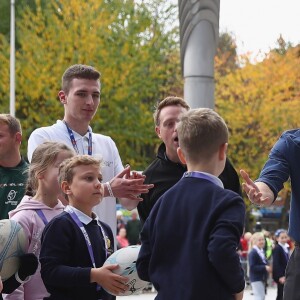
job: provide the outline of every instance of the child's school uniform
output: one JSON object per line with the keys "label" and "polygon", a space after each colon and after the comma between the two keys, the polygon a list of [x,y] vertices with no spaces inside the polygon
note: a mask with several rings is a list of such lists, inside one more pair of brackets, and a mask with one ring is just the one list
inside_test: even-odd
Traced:
{"label": "child's school uniform", "polygon": [[[258,247],[254,246],[251,250],[248,255],[249,265],[249,274],[250,282],[254,282],[259,281],[265,282],[267,280],[268,274],[267,270],[266,269],[267,261],[263,253],[263,249],[258,249]],[[260,253],[261,250],[261,255]]]}
{"label": "child's school uniform", "polygon": [[[112,253],[114,248],[112,231],[108,225],[102,222],[97,218],[93,219],[73,207],[67,206],[65,212],[55,218],[45,227],[42,238],[42,244],[40,256],[41,268],[41,275],[45,285],[50,295],[47,299],[56,300],[66,300],[99,299],[106,300],[115,299],[115,297],[109,294],[101,287],[94,283],[90,283],[90,273],[93,266],[93,260],[97,268],[102,267],[108,255]],[[88,238],[86,239],[82,230],[87,234]],[[88,247],[88,241],[91,245],[91,248]]]}
{"label": "child's school uniform", "polygon": [[272,255],[273,257],[273,262],[272,275],[274,280],[277,284],[277,299],[282,299],[283,295],[283,292],[284,284],[283,284],[279,282],[279,278],[285,276],[285,272],[286,268],[289,258],[289,251],[287,246],[286,245],[276,244],[275,249],[274,247]]}
{"label": "child's school uniform", "polygon": [[243,199],[237,194],[229,190],[224,189],[221,181],[216,177],[206,173],[196,172],[187,172],[182,179],[162,196],[153,208],[141,232],[141,240],[142,244],[137,263],[137,268],[140,278],[152,282],[158,293],[156,300],[196,300],[201,294],[201,299],[222,300],[234,299],[233,295],[242,291],[245,287],[244,274],[240,262],[238,254],[236,250],[243,232],[245,213],[245,207]]}

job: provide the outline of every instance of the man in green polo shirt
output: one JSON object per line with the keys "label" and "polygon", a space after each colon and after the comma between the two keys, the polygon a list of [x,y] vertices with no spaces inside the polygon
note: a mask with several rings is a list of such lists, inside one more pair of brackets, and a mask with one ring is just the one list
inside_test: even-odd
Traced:
{"label": "man in green polo shirt", "polygon": [[0,114],[0,219],[8,219],[8,212],[16,208],[24,195],[27,178],[27,162],[21,157],[20,148],[22,137],[22,132],[19,120],[8,114]]}

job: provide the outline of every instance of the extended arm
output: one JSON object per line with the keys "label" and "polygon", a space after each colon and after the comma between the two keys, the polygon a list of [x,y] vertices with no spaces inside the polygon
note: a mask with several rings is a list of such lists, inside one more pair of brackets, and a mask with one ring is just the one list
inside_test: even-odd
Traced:
{"label": "extended arm", "polygon": [[274,195],[272,191],[269,187],[268,185],[263,182],[256,182],[254,183],[250,178],[247,172],[243,170],[240,170],[240,173],[245,182],[242,183],[242,186],[250,201],[254,204],[258,206],[270,206],[274,201]]}

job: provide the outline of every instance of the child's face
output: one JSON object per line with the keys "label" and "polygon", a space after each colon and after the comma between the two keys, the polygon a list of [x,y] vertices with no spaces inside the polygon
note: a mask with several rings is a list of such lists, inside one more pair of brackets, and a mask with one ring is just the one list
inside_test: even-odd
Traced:
{"label": "child's face", "polygon": [[90,210],[96,205],[102,201],[104,193],[104,189],[101,183],[102,177],[98,166],[94,165],[82,165],[76,166],[73,170],[74,175],[73,178],[72,183],[68,184],[68,193],[67,193],[70,204],[77,208],[85,213]]}
{"label": "child's face", "polygon": [[43,185],[49,192],[54,193],[58,195],[62,192],[61,191],[58,181],[58,177],[59,165],[66,159],[72,157],[72,156],[69,151],[61,151],[57,156],[53,164],[47,168],[46,172],[42,175]]}
{"label": "child's face", "polygon": [[281,232],[279,236],[278,238],[277,236],[277,242],[283,244],[287,243],[288,239],[288,236],[286,232]]}
{"label": "child's face", "polygon": [[265,244],[265,240],[264,237],[259,237],[255,240],[254,244],[261,249],[264,248]]}

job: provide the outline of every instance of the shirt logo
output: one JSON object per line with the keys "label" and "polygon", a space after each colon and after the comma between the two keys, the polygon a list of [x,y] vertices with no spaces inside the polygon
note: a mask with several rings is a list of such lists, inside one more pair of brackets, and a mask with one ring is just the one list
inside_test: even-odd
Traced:
{"label": "shirt logo", "polygon": [[14,200],[17,194],[18,193],[14,190],[12,190],[8,193],[7,198],[10,202],[11,201]]}

